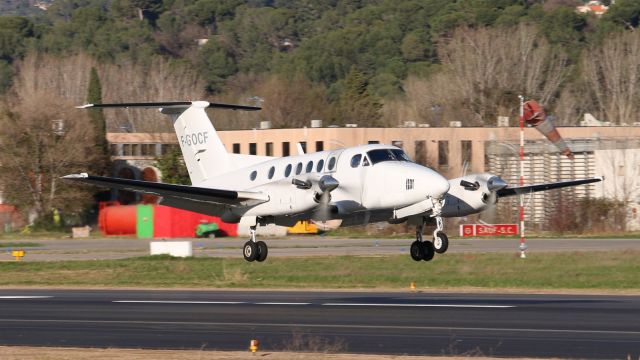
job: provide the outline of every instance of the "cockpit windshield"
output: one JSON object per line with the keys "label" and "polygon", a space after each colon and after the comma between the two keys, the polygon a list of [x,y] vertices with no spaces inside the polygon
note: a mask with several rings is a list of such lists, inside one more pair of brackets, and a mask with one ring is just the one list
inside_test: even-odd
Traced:
{"label": "cockpit windshield", "polygon": [[389,161],[411,161],[409,157],[402,150],[398,149],[377,149],[366,152],[369,158],[374,165],[380,162]]}

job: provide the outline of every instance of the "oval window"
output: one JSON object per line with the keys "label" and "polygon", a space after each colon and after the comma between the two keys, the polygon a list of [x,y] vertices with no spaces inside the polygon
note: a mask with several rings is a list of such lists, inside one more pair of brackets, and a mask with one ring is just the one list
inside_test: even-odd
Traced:
{"label": "oval window", "polygon": [[355,154],[351,159],[351,167],[354,168],[358,167],[360,164],[362,156],[361,154]]}
{"label": "oval window", "polygon": [[292,165],[290,164],[289,163],[286,167],[284,175],[286,176],[284,177],[289,177],[291,173],[292,169]]}
{"label": "oval window", "polygon": [[257,175],[257,171],[252,171],[254,172],[251,172],[250,176],[250,180],[253,181],[256,179]]}
{"label": "oval window", "polygon": [[272,179],[275,173],[275,167],[272,166],[269,171],[268,175],[268,179]]}
{"label": "oval window", "polygon": [[328,170],[330,171],[334,170],[336,163],[336,159],[335,157],[331,157],[328,163]]}
{"label": "oval window", "polygon": [[296,166],[296,175],[297,175],[301,174],[303,166],[302,163],[298,163]]}
{"label": "oval window", "polygon": [[321,172],[323,168],[324,164],[324,160],[321,159],[318,163],[316,168],[317,172]]}
{"label": "oval window", "polygon": [[306,166],[306,170],[305,168],[306,173],[310,173],[313,169],[313,161],[309,161]]}

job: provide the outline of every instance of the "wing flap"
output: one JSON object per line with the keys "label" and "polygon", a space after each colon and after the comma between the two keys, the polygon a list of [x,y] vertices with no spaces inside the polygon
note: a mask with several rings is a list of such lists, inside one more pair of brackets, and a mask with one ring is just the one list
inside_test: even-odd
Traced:
{"label": "wing flap", "polygon": [[507,187],[497,191],[497,197],[503,197],[524,194],[561,188],[581,185],[593,183],[601,181],[605,178],[602,177],[593,178],[549,183],[537,184],[525,186],[515,187]]}
{"label": "wing flap", "polygon": [[136,192],[141,193],[174,198],[195,202],[215,204],[233,207],[251,207],[269,201],[269,196],[261,192],[237,191],[207,188],[144,181],[98,176],[94,176],[83,173],[63,176],[63,179],[71,180],[105,187]]}

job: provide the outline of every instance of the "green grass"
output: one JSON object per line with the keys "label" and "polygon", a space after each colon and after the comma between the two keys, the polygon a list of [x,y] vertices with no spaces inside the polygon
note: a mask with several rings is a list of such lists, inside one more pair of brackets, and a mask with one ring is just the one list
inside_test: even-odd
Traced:
{"label": "green grass", "polygon": [[0,241],[0,248],[18,248],[35,247],[39,247],[43,246],[43,245],[39,243],[29,242],[4,242]]}
{"label": "green grass", "polygon": [[246,263],[243,259],[211,258],[178,259],[167,257],[146,257],[116,260],[51,262],[0,262],[0,286],[95,286],[118,287],[187,287],[210,288],[283,288],[300,289],[305,288],[364,289],[389,288],[406,289],[414,280],[418,287],[447,288],[458,287],[548,289],[617,289],[640,290],[640,251],[599,252],[531,253],[527,259],[502,253],[454,254],[438,256],[431,262],[414,262],[406,255],[371,257],[342,256],[338,257],[272,258],[263,263]]}

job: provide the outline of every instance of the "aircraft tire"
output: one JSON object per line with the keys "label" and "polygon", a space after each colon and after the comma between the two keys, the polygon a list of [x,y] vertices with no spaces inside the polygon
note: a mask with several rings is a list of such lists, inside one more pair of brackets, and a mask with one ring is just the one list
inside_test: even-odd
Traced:
{"label": "aircraft tire", "polygon": [[257,255],[255,260],[259,262],[262,262],[266,260],[268,253],[268,248],[266,243],[262,241],[259,241],[256,243],[257,247]]}
{"label": "aircraft tire", "polygon": [[435,252],[442,254],[446,252],[448,248],[449,244],[448,238],[446,234],[444,232],[438,231],[435,236],[434,239],[433,244]]}
{"label": "aircraft tire", "polygon": [[423,259],[424,255],[424,251],[422,245],[421,247],[421,242],[415,241],[411,244],[410,250],[410,254],[412,259],[416,261],[420,261]]}
{"label": "aircraft tire", "polygon": [[425,241],[421,243],[421,244],[423,255],[423,256],[422,260],[427,261],[428,261],[432,260],[435,254],[435,250],[433,245],[434,244],[428,241]]}
{"label": "aircraft tire", "polygon": [[258,252],[258,248],[255,242],[251,241],[247,241],[244,245],[243,250],[243,255],[245,260],[251,262],[252,262],[257,259]]}

